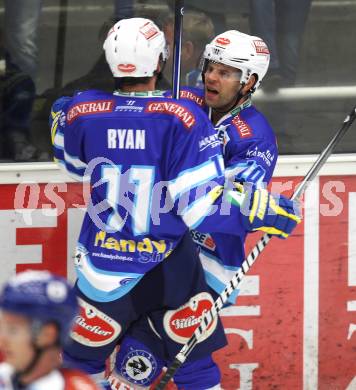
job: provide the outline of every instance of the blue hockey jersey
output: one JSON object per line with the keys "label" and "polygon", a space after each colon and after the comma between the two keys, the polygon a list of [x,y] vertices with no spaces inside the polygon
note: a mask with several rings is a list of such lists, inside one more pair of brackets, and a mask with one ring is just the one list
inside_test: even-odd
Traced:
{"label": "blue hockey jersey", "polygon": [[93,90],[58,99],[53,106],[50,120],[55,157],[58,162],[69,173],[79,180],[90,179],[91,195],[80,234],[75,262],[79,288],[89,297],[98,301],[109,301],[119,298],[135,286],[142,276],[170,254],[188,228],[193,229],[198,227],[203,231],[227,233],[240,237],[244,233],[238,208],[232,206],[228,217],[220,215],[220,210],[224,205],[221,194],[224,183],[224,165],[220,142],[208,147],[202,141],[215,137],[216,133],[208,118],[194,103],[165,98],[160,91],[148,93],[118,93],[110,94]]}
{"label": "blue hockey jersey", "polygon": [[[216,134],[200,140],[200,149],[213,149],[219,141],[223,144],[223,152],[225,167],[225,176],[227,180],[252,183],[257,187],[265,187],[271,180],[278,156],[278,149],[275,135],[266,118],[254,107],[249,99],[240,106],[236,107],[221,118],[215,126]],[[200,249],[200,256],[205,272],[208,284],[220,294],[241,265],[245,257],[244,244],[247,232],[243,232],[239,237],[218,233],[207,233],[200,228],[191,231],[193,239]],[[197,88],[184,87],[180,92],[180,98],[195,102],[199,106],[210,116],[212,111],[204,104],[204,90]],[[238,290],[229,299],[230,304],[235,301]]]}

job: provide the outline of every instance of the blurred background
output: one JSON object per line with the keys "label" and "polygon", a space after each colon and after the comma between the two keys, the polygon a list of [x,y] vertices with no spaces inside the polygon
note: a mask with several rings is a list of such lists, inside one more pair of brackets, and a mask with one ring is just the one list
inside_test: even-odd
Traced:
{"label": "blurred background", "polygon": [[[356,102],[356,0],[219,0],[185,0],[184,30],[182,54],[182,84],[200,85],[199,61],[204,45],[215,35],[229,29],[235,29],[259,36],[267,42],[271,52],[270,70],[254,98],[254,103],[268,118],[277,133],[280,154],[310,154],[319,153]],[[17,162],[48,161],[52,159],[48,121],[51,105],[56,98],[63,95],[70,95],[79,90],[95,88],[113,91],[112,79],[103,57],[102,44],[108,30],[114,22],[125,17],[140,16],[152,18],[166,33],[168,42],[172,42],[174,0],[169,0],[0,0],[0,162]],[[356,153],[356,134],[350,131],[337,149],[339,153]],[[171,88],[171,67],[168,63],[161,89]]]}

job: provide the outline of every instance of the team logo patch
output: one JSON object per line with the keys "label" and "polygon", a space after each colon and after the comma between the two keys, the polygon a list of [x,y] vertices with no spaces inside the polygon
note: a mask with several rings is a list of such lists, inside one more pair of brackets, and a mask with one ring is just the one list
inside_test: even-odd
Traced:
{"label": "team logo patch", "polygon": [[217,37],[216,43],[222,45],[227,45],[231,43],[229,39],[224,37],[219,37],[218,39]]}
{"label": "team logo patch", "polygon": [[[167,311],[164,317],[164,326],[165,330],[171,339],[178,343],[183,344],[187,342],[201,322],[204,316],[210,309],[213,305],[213,300],[210,294],[206,292],[202,292],[191,298],[188,303],[187,303],[176,310]],[[217,318],[214,319],[200,339],[199,342],[201,342],[208,338],[214,331],[217,325]]]}
{"label": "team logo patch", "polygon": [[114,100],[97,100],[95,101],[91,101],[74,105],[67,113],[67,120],[69,124],[73,122],[77,117],[84,115],[104,113],[111,112],[113,109]]}
{"label": "team logo patch", "polygon": [[270,55],[269,50],[267,46],[264,41],[260,40],[254,40],[253,42],[255,47],[256,53],[259,54],[263,54]]}
{"label": "team logo patch", "polygon": [[150,113],[164,114],[168,114],[176,116],[183,124],[185,128],[190,129],[194,126],[196,120],[193,114],[186,108],[176,103],[164,102],[149,102],[146,107],[145,112]]}
{"label": "team logo patch", "polygon": [[248,138],[252,137],[253,133],[251,128],[250,127],[246,122],[241,119],[239,115],[236,115],[232,121],[233,124],[237,130],[241,138]]}
{"label": "team logo patch", "polygon": [[136,66],[133,64],[120,64],[116,67],[122,72],[127,73],[131,73],[135,71],[136,70]]}
{"label": "team logo patch", "polygon": [[123,377],[131,383],[144,386],[145,385],[149,385],[157,369],[157,363],[153,355],[148,352],[144,350],[134,350],[126,354],[121,365],[120,369],[120,373],[122,377]]}
{"label": "team logo patch", "polygon": [[80,343],[87,346],[97,347],[109,344],[116,338],[118,337],[121,331],[121,326],[114,320],[107,315],[83,300],[78,298],[80,309],[79,315],[76,316],[74,326],[71,332],[71,338]]}

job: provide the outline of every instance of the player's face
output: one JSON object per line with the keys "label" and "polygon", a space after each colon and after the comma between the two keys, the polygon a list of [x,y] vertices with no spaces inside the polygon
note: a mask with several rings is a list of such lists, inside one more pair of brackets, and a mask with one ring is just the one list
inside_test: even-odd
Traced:
{"label": "player's face", "polygon": [[209,107],[219,109],[223,111],[230,108],[230,107],[235,101],[237,93],[240,87],[240,71],[232,67],[226,65],[209,62],[205,74],[205,98],[206,102]]}
{"label": "player's face", "polygon": [[24,317],[19,315],[6,312],[0,312],[0,349],[5,361],[14,367],[15,371],[22,371],[29,365],[33,358],[34,352],[31,341],[31,328],[30,321]]}

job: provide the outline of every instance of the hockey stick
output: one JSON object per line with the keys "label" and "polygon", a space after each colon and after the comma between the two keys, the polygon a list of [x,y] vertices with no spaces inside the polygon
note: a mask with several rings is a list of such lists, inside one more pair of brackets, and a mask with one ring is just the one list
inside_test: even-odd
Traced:
{"label": "hockey stick", "polygon": [[172,82],[173,86],[173,91],[172,95],[175,99],[179,99],[180,95],[180,83],[181,61],[181,54],[182,36],[183,24],[184,4],[184,0],[175,0],[175,7],[174,30],[174,45],[173,68],[173,78]]}
{"label": "hockey stick", "polygon": [[[204,316],[200,324],[191,337],[175,357],[172,363],[162,377],[160,381],[154,389],[157,390],[163,390],[179,368],[184,363],[188,356],[199,341],[201,337],[222,308],[233,291],[239,287],[244,276],[249,270],[268,243],[272,237],[270,234],[265,234],[257,243],[248,256],[244,260],[239,270],[226,286],[224,290],[216,300],[213,306]],[[345,119],[342,126],[337,132],[312,166],[294,193],[292,199],[300,198],[300,197],[317,175],[324,164],[348,129],[349,129],[356,117],[356,105],[349,115]]]}
{"label": "hockey stick", "polygon": [[55,73],[54,86],[57,90],[62,87],[63,80],[64,64],[65,53],[66,35],[67,28],[68,6],[68,0],[60,0],[60,7],[58,25],[57,43],[56,54]]}

